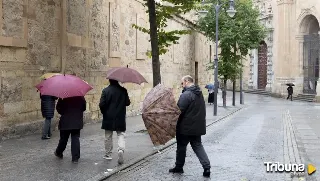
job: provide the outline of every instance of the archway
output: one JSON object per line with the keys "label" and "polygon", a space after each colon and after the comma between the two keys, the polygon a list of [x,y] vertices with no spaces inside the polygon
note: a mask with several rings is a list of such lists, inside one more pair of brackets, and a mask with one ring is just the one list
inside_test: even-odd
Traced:
{"label": "archway", "polygon": [[267,84],[267,49],[267,44],[263,41],[262,41],[259,46],[258,51],[258,85],[258,89],[265,89]]}
{"label": "archway", "polygon": [[307,15],[302,21],[300,27],[300,33],[304,34],[303,51],[303,93],[312,94],[316,94],[317,81],[319,77],[319,64],[320,42],[319,33],[320,29],[319,27],[319,23],[316,17],[312,15]]}

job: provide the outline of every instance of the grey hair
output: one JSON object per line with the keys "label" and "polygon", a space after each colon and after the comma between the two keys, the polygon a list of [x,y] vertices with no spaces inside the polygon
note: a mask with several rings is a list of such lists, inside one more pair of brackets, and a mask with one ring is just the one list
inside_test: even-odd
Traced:
{"label": "grey hair", "polygon": [[189,75],[187,75],[183,77],[182,80],[187,81],[191,83],[195,82],[194,81],[192,77]]}

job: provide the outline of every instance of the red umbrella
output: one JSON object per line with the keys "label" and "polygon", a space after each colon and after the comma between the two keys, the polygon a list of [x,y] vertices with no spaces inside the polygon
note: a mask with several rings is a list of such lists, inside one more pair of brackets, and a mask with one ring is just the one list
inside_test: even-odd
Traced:
{"label": "red umbrella", "polygon": [[87,92],[93,89],[89,84],[78,77],[77,76],[69,75],[57,75],[48,79],[44,80],[35,87],[39,90],[42,95],[49,95],[61,98],[75,97],[78,96],[85,96]]}
{"label": "red umbrella", "polygon": [[116,80],[122,83],[128,83],[126,82],[140,84],[144,82],[148,83],[144,77],[137,71],[133,69],[126,67],[116,67],[107,71],[107,79],[111,79]]}

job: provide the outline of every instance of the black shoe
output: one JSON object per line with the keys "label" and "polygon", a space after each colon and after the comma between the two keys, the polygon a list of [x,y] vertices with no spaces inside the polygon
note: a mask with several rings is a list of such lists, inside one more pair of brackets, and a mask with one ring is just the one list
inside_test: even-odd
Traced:
{"label": "black shoe", "polygon": [[179,168],[175,167],[171,169],[169,169],[170,174],[171,173],[184,173],[184,172],[183,168]]}
{"label": "black shoe", "polygon": [[211,174],[210,169],[204,169],[203,176],[206,177],[210,177],[210,172]]}
{"label": "black shoe", "polygon": [[63,159],[63,154],[59,154],[56,152],[54,152],[54,155],[59,158],[62,159]]}

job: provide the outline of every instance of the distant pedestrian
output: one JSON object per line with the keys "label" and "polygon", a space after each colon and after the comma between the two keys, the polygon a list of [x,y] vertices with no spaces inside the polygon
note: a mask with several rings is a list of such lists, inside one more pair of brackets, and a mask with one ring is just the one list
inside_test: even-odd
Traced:
{"label": "distant pedestrian", "polygon": [[59,143],[54,154],[58,157],[62,159],[63,157],[63,153],[66,148],[70,134],[71,136],[71,146],[72,162],[77,164],[80,157],[80,130],[83,129],[83,113],[86,109],[86,101],[84,97],[69,97],[71,98],[60,99],[58,100],[57,107],[57,112],[61,115],[58,128],[59,128],[60,132],[60,138]]}
{"label": "distant pedestrian", "polygon": [[99,105],[101,113],[103,114],[102,127],[100,128],[105,130],[105,155],[103,158],[110,160],[112,159],[113,141],[112,139],[113,131],[117,131],[118,141],[118,164],[122,164],[124,161],[125,141],[126,121],[126,106],[130,106],[130,100],[126,89],[119,85],[118,81],[110,79],[110,85],[103,89]]}
{"label": "distant pedestrian", "polygon": [[288,93],[287,101],[290,97],[291,101],[292,101],[293,88],[290,84],[287,89]]}
{"label": "distant pedestrian", "polygon": [[214,103],[214,89],[208,89],[209,96],[208,97],[208,102],[210,105]]}
{"label": "distant pedestrian", "polygon": [[193,150],[196,154],[204,170],[203,176],[210,177],[210,162],[202,144],[201,140],[201,136],[206,134],[206,110],[204,98],[202,93],[199,87],[195,85],[192,76],[184,76],[181,81],[182,81],[182,85],[185,89],[184,93],[180,97],[178,102],[178,106],[181,111],[178,121],[176,129],[176,137],[177,143],[176,160],[175,167],[169,170],[169,172],[174,173],[182,173],[184,172],[183,168],[185,161],[187,146],[190,143]]}
{"label": "distant pedestrian", "polygon": [[58,99],[56,97],[47,95],[41,95],[40,93],[41,105],[41,110],[43,118],[45,118],[43,126],[42,135],[41,139],[43,140],[50,139],[52,134],[51,133],[51,121],[54,116],[55,105],[55,101]]}

